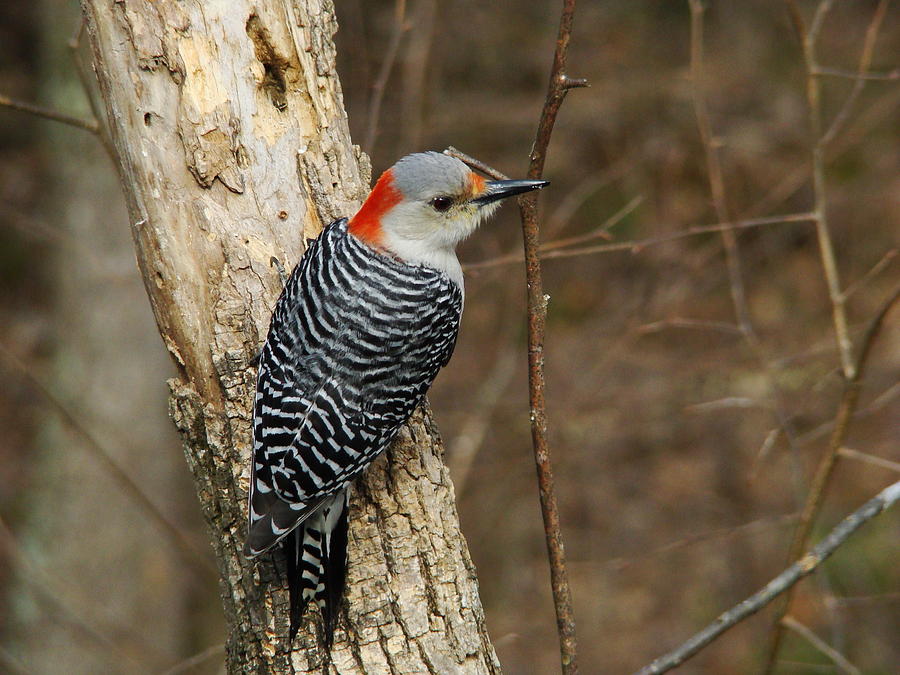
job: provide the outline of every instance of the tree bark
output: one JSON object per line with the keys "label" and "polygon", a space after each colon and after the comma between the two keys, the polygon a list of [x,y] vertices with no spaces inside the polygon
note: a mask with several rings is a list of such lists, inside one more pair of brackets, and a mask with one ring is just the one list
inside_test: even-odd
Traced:
{"label": "tree bark", "polygon": [[181,434],[220,568],[222,597],[228,626],[227,657],[230,672],[429,673],[494,673],[500,668],[485,629],[474,570],[458,524],[452,485],[441,459],[442,447],[428,412],[419,411],[390,452],[375,463],[357,487],[351,506],[347,607],[330,654],[318,643],[313,611],[292,647],[287,641],[288,615],[283,567],[266,559],[254,567],[241,554],[245,525],[255,368],[248,365],[260,347],[281,282],[270,261],[274,256],[290,268],[301,256],[306,240],[334,218],[353,214],[368,189],[368,160],[351,142],[335,65],[333,8],[329,0],[238,0],[195,3],[174,1],[83,0],[94,60],[127,199],[138,260],[158,326],[179,373],[171,382],[171,412]]}

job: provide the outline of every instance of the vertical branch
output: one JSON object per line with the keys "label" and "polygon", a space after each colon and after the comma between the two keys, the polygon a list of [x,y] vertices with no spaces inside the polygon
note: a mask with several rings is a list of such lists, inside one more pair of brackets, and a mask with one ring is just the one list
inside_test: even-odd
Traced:
{"label": "vertical branch", "polygon": [[[553,474],[547,437],[543,347],[546,322],[548,297],[544,295],[539,250],[540,239],[536,205],[536,196],[523,196],[519,201],[523,230],[527,285],[529,382],[531,427],[543,520],[551,574],[551,580],[560,644],[562,672],[567,675],[577,674],[575,623],[554,486]],[[537,179],[541,177],[552,130],[560,107],[569,89],[588,85],[585,80],[570,79],[566,73],[566,59],[576,1],[564,0],[549,86],[530,158],[528,178]]]}
{"label": "vertical branch", "polygon": [[[692,96],[695,115],[705,155],[711,194],[718,221],[724,225],[720,231],[725,252],[731,297],[739,330],[749,349],[759,363],[773,404],[773,413],[779,428],[788,442],[792,450],[796,451],[796,434],[784,401],[784,397],[775,372],[766,355],[752,322],[744,285],[742,265],[736,232],[737,228],[727,202],[723,172],[710,120],[703,84],[704,42],[704,17],[705,5],[703,0],[689,0],[691,19],[691,54],[690,59]],[[794,451],[792,468],[796,485],[800,485],[800,468]]]}
{"label": "vertical branch", "polygon": [[[827,487],[848,434],[850,424],[857,409],[864,371],[873,345],[887,315],[900,298],[900,287],[898,287],[872,320],[863,337],[859,355],[853,365],[854,377],[845,384],[827,450],[817,469],[793,539],[788,558],[789,562],[797,561],[807,546],[815,519],[821,507]],[[777,610],[771,634],[765,672],[770,673],[774,668],[783,635],[784,621],[795,593],[792,587],[785,594]]]}
{"label": "vertical branch", "polygon": [[852,356],[853,347],[849,334],[845,308],[845,297],[840,288],[839,275],[827,217],[827,198],[825,178],[825,145],[822,132],[821,91],[819,78],[816,73],[818,69],[816,42],[825,18],[834,0],[823,0],[818,7],[808,32],[793,0],[788,0],[789,10],[800,39],[806,73],[806,92],[809,120],[813,142],[811,159],[814,196],[813,212],[816,218],[816,228],[822,265],[832,307],[833,320],[843,375],[846,380],[852,380],[855,374]]}
{"label": "vertical branch", "polygon": [[[731,224],[732,218],[727,202],[722,168],[703,90],[704,28],[703,18],[705,9],[702,0],[690,0],[691,24],[691,56],[690,60],[693,104],[705,156],[710,187],[718,222]],[[734,228],[727,227],[720,232],[725,250],[732,298],[737,320],[743,334],[753,341],[753,334],[743,281],[742,267]]]}
{"label": "vertical branch", "polygon": [[[844,388],[828,447],[816,470],[789,553],[789,560],[794,560],[805,548],[849,429],[850,422],[857,408],[862,375],[872,343],[886,314],[897,300],[896,292],[873,320],[863,339],[862,347],[856,361],[852,357],[853,346],[849,337],[845,307],[848,294],[841,290],[835,257],[826,214],[827,202],[824,169],[826,148],[844,124],[861,87],[862,78],[869,68],[875,40],[886,9],[886,2],[879,3],[867,32],[860,61],[856,86],[828,130],[823,135],[820,97],[819,66],[816,53],[817,40],[825,18],[834,0],[821,0],[808,31],[793,0],[787,0],[788,9],[801,43],[806,71],[806,90],[813,141],[812,162],[814,201],[813,208],[822,263],[830,298],[844,381]],[[783,598],[777,610],[770,637],[764,673],[771,673],[774,669],[784,632],[783,621],[789,611],[793,596],[793,588]]]}

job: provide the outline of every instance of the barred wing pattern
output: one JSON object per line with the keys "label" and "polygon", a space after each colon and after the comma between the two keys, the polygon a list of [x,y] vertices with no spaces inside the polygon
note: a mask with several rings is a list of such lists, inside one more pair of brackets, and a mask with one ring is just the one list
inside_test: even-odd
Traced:
{"label": "barred wing pattern", "polygon": [[291,591],[291,635],[295,633],[307,601],[315,600],[322,610],[329,639],[343,585],[346,549],[346,487],[372,460],[386,448],[426,394],[438,371],[448,362],[454,348],[462,307],[462,290],[442,272],[425,266],[408,264],[377,252],[348,233],[346,218],[330,224],[312,244],[292,274],[276,306],[268,336],[261,355],[254,411],[254,454],[249,505],[249,532],[245,548],[247,556],[257,556],[283,541],[288,554]]}

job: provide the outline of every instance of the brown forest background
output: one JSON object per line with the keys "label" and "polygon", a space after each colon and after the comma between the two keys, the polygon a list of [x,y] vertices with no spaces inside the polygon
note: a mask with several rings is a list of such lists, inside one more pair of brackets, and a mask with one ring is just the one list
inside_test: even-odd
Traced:
{"label": "brown forest background", "polygon": [[[760,342],[755,352],[737,330],[722,238],[714,232],[614,251],[547,259],[544,284],[551,299],[546,349],[548,413],[584,672],[625,672],[646,664],[781,571],[799,506],[825,444],[842,389],[830,307],[813,223],[789,222],[742,230],[738,240],[750,320]],[[167,363],[138,277],[116,176],[97,139],[82,131],[0,107],[0,670],[32,672],[161,672],[202,651],[206,658],[189,672],[218,672],[223,638],[215,578],[191,561],[97,454],[106,450],[205,555],[208,547],[179,444],[167,418]],[[570,47],[569,73],[593,84],[568,96],[555,130],[545,174],[554,184],[542,194],[546,242],[605,231],[568,249],[655,237],[718,221],[692,98],[688,2],[582,2]],[[499,259],[522,245],[515,209],[508,207],[460,250],[467,272],[467,307],[456,355],[431,391],[494,644],[508,673],[554,673],[558,655],[528,426],[522,263]],[[456,146],[517,178],[523,174],[546,84],[559,10],[556,2],[355,2],[337,2],[339,71],[353,135],[379,172],[408,152]],[[809,126],[802,53],[782,2],[712,2],[705,15],[705,94],[731,216],[737,221],[812,209]],[[900,279],[898,247],[900,12],[889,7],[874,48],[871,70],[889,76],[868,81],[826,155],[827,207],[854,341]],[[900,666],[900,518],[894,511],[870,523],[800,590],[791,613],[867,673],[895,673]],[[46,1],[0,6],[0,94],[86,117],[90,114],[67,43],[77,28],[77,5]],[[818,534],[894,479],[900,463],[900,321],[894,312],[876,342],[847,448],[895,463],[891,466],[842,458],[816,529]],[[878,2],[836,2],[822,29],[818,58],[836,73],[821,78],[826,129],[851,92],[864,40]],[[762,662],[771,611],[744,622],[683,668],[683,672],[753,672]],[[837,670],[803,638],[787,635],[782,672],[829,672]],[[393,48],[397,57],[386,81],[381,69]],[[405,7],[404,30],[398,32],[397,7]]]}

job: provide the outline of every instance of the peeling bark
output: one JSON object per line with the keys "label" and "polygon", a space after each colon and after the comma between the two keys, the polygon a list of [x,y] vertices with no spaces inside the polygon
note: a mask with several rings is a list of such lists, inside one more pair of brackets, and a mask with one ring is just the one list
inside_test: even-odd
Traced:
{"label": "peeling bark", "polygon": [[442,446],[428,413],[419,411],[388,455],[378,460],[358,486],[351,504],[350,556],[345,611],[330,655],[319,644],[313,611],[292,647],[287,642],[287,601],[283,567],[267,560],[254,567],[240,555],[244,534],[255,369],[247,365],[259,349],[281,283],[271,261],[272,256],[291,267],[325,222],[354,212],[368,189],[368,159],[351,143],[335,64],[333,8],[328,0],[194,2],[113,0],[82,0],[96,68],[127,199],[138,260],[160,332],[180,374],[171,383],[171,412],[182,437],[220,568],[222,597],[228,626],[228,665],[231,672],[427,673],[495,673],[500,669],[485,629],[474,570],[459,528],[452,487],[441,458]]}

